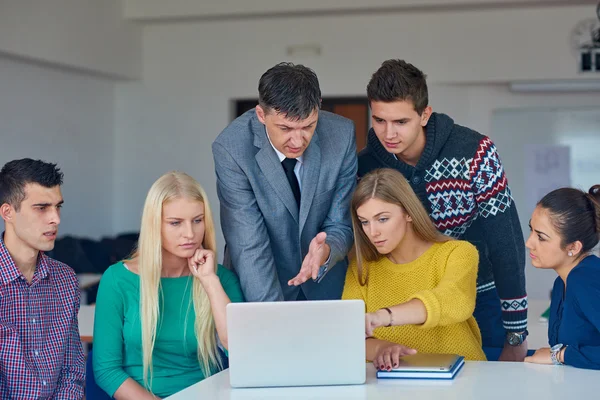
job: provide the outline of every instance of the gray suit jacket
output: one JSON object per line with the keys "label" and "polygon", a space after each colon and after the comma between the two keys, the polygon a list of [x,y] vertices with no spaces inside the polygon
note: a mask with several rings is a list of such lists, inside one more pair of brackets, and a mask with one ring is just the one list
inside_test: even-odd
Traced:
{"label": "gray suit jacket", "polygon": [[352,121],[325,111],[320,112],[316,130],[304,154],[301,184],[301,205],[299,211],[282,166],[268,139],[264,125],[257,118],[255,110],[251,110],[236,119],[218,136],[212,146],[217,178],[217,190],[220,203],[221,224],[227,248],[224,265],[237,271],[246,301],[296,300],[300,289],[287,284],[299,271],[312,239],[321,231],[328,233],[326,241],[331,247],[330,270],[318,284],[310,280],[301,286],[307,299],[339,299],[342,293],[347,266],[346,256],[352,245],[353,237],[349,207],[356,181],[357,165],[354,125]]}

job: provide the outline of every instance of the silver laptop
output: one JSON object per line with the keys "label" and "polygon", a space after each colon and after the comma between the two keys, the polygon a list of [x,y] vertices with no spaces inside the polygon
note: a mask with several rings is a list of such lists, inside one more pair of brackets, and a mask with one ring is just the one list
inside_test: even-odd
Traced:
{"label": "silver laptop", "polygon": [[360,300],[332,300],[327,301],[266,302],[262,303],[232,303],[227,306],[227,312],[230,376],[231,387],[261,387],[361,384],[366,381],[364,301]]}

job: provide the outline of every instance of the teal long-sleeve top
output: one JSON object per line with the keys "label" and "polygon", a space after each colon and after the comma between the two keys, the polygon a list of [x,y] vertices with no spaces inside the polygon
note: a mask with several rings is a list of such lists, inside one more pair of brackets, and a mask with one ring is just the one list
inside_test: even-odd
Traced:
{"label": "teal long-sleeve top", "polygon": [[[111,397],[127,378],[132,378],[143,387],[142,350],[140,308],[140,279],[138,275],[128,270],[122,261],[108,268],[101,280],[96,301],[94,333],[93,369],[97,385]],[[205,378],[197,357],[197,341],[194,330],[195,312],[191,301],[193,276],[173,278],[161,278],[160,313],[153,355],[153,378],[151,384],[152,392],[161,398],[166,397],[198,382]],[[217,269],[217,274],[225,291],[232,302],[242,302],[243,297],[239,282],[234,273],[219,265]]]}

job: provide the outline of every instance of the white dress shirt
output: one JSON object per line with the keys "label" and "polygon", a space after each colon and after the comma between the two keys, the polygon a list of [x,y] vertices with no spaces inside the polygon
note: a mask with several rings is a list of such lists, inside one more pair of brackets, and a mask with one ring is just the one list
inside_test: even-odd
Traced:
{"label": "white dress shirt", "polygon": [[[303,154],[299,157],[295,159],[299,162],[297,162],[294,169],[294,172],[299,184],[300,191],[302,191],[302,181],[301,176],[302,178],[303,164]],[[277,149],[276,149],[271,140],[265,125],[265,130],[267,134],[267,136],[272,147],[275,151],[281,163],[287,157]]]}

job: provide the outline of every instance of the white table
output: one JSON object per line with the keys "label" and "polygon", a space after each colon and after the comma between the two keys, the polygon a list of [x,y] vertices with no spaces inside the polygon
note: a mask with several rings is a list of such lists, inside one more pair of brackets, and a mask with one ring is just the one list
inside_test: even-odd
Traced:
{"label": "white table", "polygon": [[238,400],[259,399],[263,400],[274,399],[335,399],[356,400],[360,399],[395,400],[403,399],[418,400],[426,400],[453,399],[458,400],[481,399],[491,400],[524,399],[558,400],[598,398],[600,391],[600,372],[564,366],[551,366],[522,363],[480,362],[467,362],[463,369],[453,381],[377,380],[373,364],[367,364],[367,381],[365,385],[280,388],[234,389],[229,386],[229,370],[223,371],[168,398],[168,400],[205,399],[217,400],[224,399]]}
{"label": "white table", "polygon": [[78,316],[78,320],[80,336],[82,342],[87,343],[92,343],[93,339],[94,320],[95,312],[95,305],[81,305]]}

